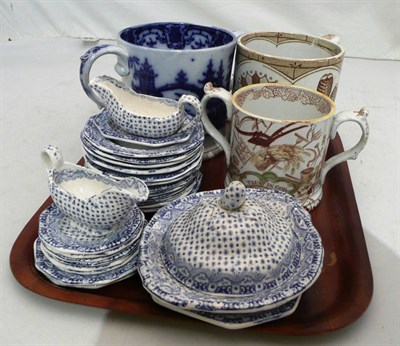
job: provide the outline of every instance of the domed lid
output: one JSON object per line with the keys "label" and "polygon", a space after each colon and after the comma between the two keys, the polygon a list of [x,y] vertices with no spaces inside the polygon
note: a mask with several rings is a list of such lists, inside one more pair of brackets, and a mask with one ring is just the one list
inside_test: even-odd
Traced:
{"label": "domed lid", "polygon": [[245,187],[241,182],[233,181],[225,190],[221,197],[217,196],[206,198],[199,203],[182,214],[174,221],[164,235],[161,253],[165,267],[174,278],[192,289],[215,294],[232,295],[252,294],[271,289],[276,283],[276,277],[281,276],[281,268],[287,268],[292,260],[293,254],[293,219],[288,213],[288,205],[282,201],[274,200],[269,204],[264,201],[248,198]]}

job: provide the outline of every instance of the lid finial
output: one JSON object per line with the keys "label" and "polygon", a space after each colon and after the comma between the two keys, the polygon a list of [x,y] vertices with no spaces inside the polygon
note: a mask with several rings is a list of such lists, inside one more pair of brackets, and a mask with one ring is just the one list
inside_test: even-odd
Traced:
{"label": "lid finial", "polygon": [[220,200],[220,205],[223,209],[231,211],[238,209],[243,205],[246,199],[245,192],[246,194],[246,188],[244,184],[238,181],[233,181],[226,187]]}

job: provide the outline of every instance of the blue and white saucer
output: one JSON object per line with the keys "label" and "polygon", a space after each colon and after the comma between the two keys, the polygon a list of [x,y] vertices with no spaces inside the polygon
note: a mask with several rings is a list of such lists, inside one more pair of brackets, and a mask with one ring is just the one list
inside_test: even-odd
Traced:
{"label": "blue and white saucer", "polygon": [[52,249],[46,247],[45,243],[41,240],[41,248],[46,257],[50,258],[50,255],[61,267],[62,265],[73,266],[79,268],[91,268],[106,267],[114,263],[124,261],[126,257],[130,256],[137,252],[138,248],[138,239],[137,241],[127,245],[121,246],[119,251],[109,254],[106,252],[99,254],[97,253],[93,256],[87,255],[83,255],[59,253],[52,251]]}
{"label": "blue and white saucer", "polygon": [[120,225],[105,235],[93,236],[94,231],[87,229],[81,227],[59,210],[54,203],[45,209],[39,217],[39,237],[52,252],[64,254],[88,255],[93,256],[97,254],[99,256],[109,255],[121,251],[121,246],[127,246],[133,243],[140,237],[145,221],[144,216],[140,209],[136,207],[131,209],[126,218]]}
{"label": "blue and white saucer", "polygon": [[278,209],[275,213],[283,212],[282,220],[289,215],[292,226],[292,242],[293,254],[273,279],[269,289],[245,294],[220,294],[192,289],[175,278],[166,267],[162,252],[164,241],[164,236],[180,216],[201,202],[207,203],[208,198],[222,197],[224,190],[217,190],[198,193],[176,200],[159,210],[153,217],[143,232],[140,244],[140,254],[139,271],[144,288],[156,299],[179,309],[199,312],[232,314],[253,313],[270,310],[287,303],[303,294],[315,281],[321,272],[323,260],[323,248],[319,234],[313,225],[309,215],[293,197],[278,191],[261,189],[246,189],[246,196],[265,206],[266,211],[276,204],[288,203],[289,211],[282,208]]}
{"label": "blue and white saucer", "polygon": [[185,161],[190,158],[201,150],[201,145],[200,145],[189,151],[181,154],[172,155],[161,157],[154,157],[150,158],[146,157],[128,157],[116,155],[106,152],[102,151],[96,147],[83,136],[81,136],[81,140],[85,151],[86,152],[93,156],[101,159],[112,164],[125,164],[130,167],[141,168],[156,168],[165,167],[177,164]]}
{"label": "blue and white saucer", "polygon": [[126,263],[114,269],[95,274],[89,273],[84,274],[72,273],[67,272],[53,265],[43,253],[41,249],[41,239],[39,238],[35,241],[34,245],[35,267],[52,282],[57,285],[79,288],[95,289],[114,283],[132,276],[136,272],[138,261],[138,255],[132,257],[132,259]]}
{"label": "blue and white saucer", "polygon": [[[149,190],[154,186],[174,183],[193,175],[200,169],[202,162],[201,157],[190,165],[176,172],[169,173],[152,176],[140,175],[134,175],[134,177],[141,179],[148,186]],[[115,180],[119,180],[130,177],[133,175],[112,171],[108,169],[102,168],[91,162],[86,161],[85,164],[86,167],[98,171],[111,178]]]}
{"label": "blue and white saucer", "polygon": [[199,171],[195,177],[193,181],[190,185],[180,190],[173,193],[163,195],[159,195],[159,196],[145,202],[139,204],[140,209],[144,212],[152,213],[155,212],[162,207],[176,199],[185,197],[198,191],[200,187],[202,179],[202,175]]}
{"label": "blue and white saucer", "polygon": [[201,161],[203,152],[203,147],[199,147],[201,148],[195,154],[184,161],[176,164],[165,167],[152,168],[144,167],[137,168],[133,167],[129,167],[128,165],[112,164],[108,162],[98,158],[88,153],[84,153],[85,161],[87,161],[93,166],[113,172],[122,173],[122,174],[140,176],[144,176],[170,174],[174,172],[179,171],[186,168],[195,162]]}
{"label": "blue and white saucer", "polygon": [[113,155],[120,156],[138,158],[151,158],[182,154],[186,153],[203,144],[204,140],[204,133],[203,124],[200,122],[196,122],[194,128],[193,132],[189,139],[186,142],[169,145],[164,147],[150,148],[130,143],[126,143],[122,146],[109,139],[105,138],[94,124],[93,117],[90,117],[81,133],[81,137],[87,140],[95,147],[102,151]]}
{"label": "blue and white saucer", "polygon": [[[100,258],[95,257],[93,261],[88,261],[84,262],[77,260],[73,258],[69,261],[64,259],[60,260],[60,258],[54,253],[48,250],[43,244],[43,242],[40,243],[40,248],[46,258],[55,266],[59,269],[69,273],[87,274],[88,273],[94,274],[98,274],[115,269],[124,265],[133,260],[133,257],[138,255],[138,247],[139,249],[138,242],[127,248],[129,251],[124,255],[112,260],[111,261],[109,257],[105,256],[103,262],[102,259],[104,258]],[[122,253],[126,252],[124,248],[121,252]]]}
{"label": "blue and white saucer", "polygon": [[139,203],[140,206],[152,204],[161,201],[169,200],[173,200],[185,193],[188,192],[188,194],[192,193],[193,191],[197,192],[200,186],[202,179],[202,173],[198,171],[194,176],[190,176],[187,183],[182,184],[174,186],[175,185],[156,186],[154,190],[150,190],[149,196],[147,200]]}
{"label": "blue and white saucer", "polygon": [[120,144],[127,143],[151,147],[161,147],[185,142],[189,139],[193,132],[195,127],[195,123],[190,115],[186,115],[185,119],[180,129],[175,133],[169,136],[161,138],[148,138],[128,133],[122,130],[111,118],[109,114],[105,109],[102,112],[92,117],[94,123],[105,138],[113,140]]}
{"label": "blue and white saucer", "polygon": [[220,327],[231,330],[249,328],[261,324],[269,322],[289,316],[295,311],[299,303],[301,296],[299,296],[277,307],[264,311],[252,313],[241,313],[237,314],[225,313],[217,313],[198,311],[193,311],[182,309],[158,299],[152,295],[153,300],[160,305],[179,313],[208,323]]}

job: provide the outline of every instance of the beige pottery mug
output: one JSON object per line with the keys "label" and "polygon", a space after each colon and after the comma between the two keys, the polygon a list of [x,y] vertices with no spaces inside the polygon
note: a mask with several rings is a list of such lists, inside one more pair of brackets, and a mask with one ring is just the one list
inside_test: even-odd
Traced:
{"label": "beige pottery mug", "polygon": [[[205,95],[202,100],[203,112],[202,119],[206,131],[221,145],[225,152],[228,166],[228,173],[225,180],[227,186],[232,180],[237,180],[252,188],[269,188],[287,192],[298,198],[304,207],[310,210],[319,204],[322,197],[322,187],[327,173],[333,166],[350,159],[356,159],[367,142],[369,131],[367,120],[368,111],[364,108],[358,111],[347,111],[336,113],[335,103],[324,94],[304,87],[275,83],[260,83],[241,88],[232,95],[224,89],[213,87],[211,83],[207,83],[204,89]],[[326,160],[325,158],[329,143],[336,135],[338,126],[347,121],[357,122],[362,131],[361,137],[355,146]],[[227,109],[227,118],[231,123],[229,141],[212,125],[205,110],[206,103],[213,98],[218,98],[224,101]]]}
{"label": "beige pottery mug", "polygon": [[234,73],[234,84],[233,91],[250,84],[265,83],[283,83],[304,86],[322,93],[334,100],[337,92],[344,52],[343,48],[338,44],[339,38],[334,35],[326,35],[322,37],[300,34],[277,32],[257,32],[246,34],[239,37],[237,45]]}

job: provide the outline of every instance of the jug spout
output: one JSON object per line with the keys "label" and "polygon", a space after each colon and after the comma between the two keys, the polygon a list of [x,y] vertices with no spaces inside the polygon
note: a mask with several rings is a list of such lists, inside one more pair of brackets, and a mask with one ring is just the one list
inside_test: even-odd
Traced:
{"label": "jug spout", "polygon": [[135,205],[139,202],[146,201],[149,195],[149,191],[147,185],[141,180],[137,178],[131,177],[133,178],[127,178],[115,183],[110,187],[97,194],[94,195],[88,199],[88,203],[92,205],[92,206],[96,206],[104,204],[117,202],[121,205]]}
{"label": "jug spout", "polygon": [[126,178],[118,182],[117,185],[126,196],[132,199],[135,203],[140,202],[146,201],[148,198],[149,194],[149,190],[146,184],[140,179],[133,177],[129,177],[131,178]]}
{"label": "jug spout", "polygon": [[116,102],[120,102],[121,99],[125,99],[129,98],[129,96],[138,94],[135,91],[127,87],[124,83],[117,80],[109,76],[103,75],[105,76],[99,76],[95,78],[89,83],[91,87],[99,96],[102,99],[104,107],[107,109]]}

